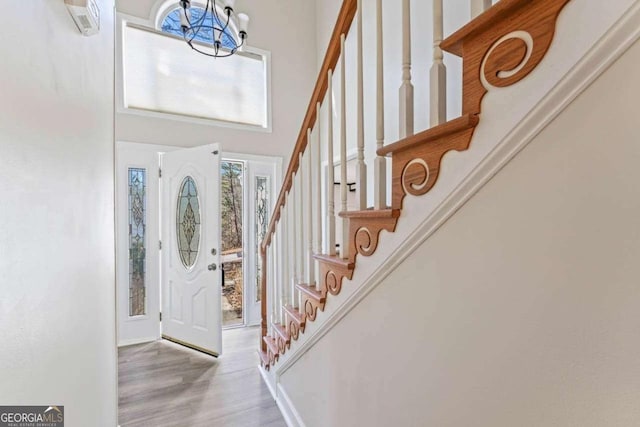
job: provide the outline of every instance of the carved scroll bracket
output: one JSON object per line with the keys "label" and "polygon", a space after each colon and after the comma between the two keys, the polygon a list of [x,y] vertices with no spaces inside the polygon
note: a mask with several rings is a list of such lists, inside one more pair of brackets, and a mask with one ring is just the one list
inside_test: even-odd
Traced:
{"label": "carved scroll bracket", "polygon": [[349,222],[350,261],[355,262],[357,254],[369,257],[374,254],[378,246],[380,234],[383,229],[389,232],[394,232],[400,214],[400,210],[388,209],[383,210],[374,210],[343,212],[339,216],[348,218]]}
{"label": "carved scroll bracket", "polygon": [[553,40],[557,19],[564,6],[571,0],[502,0],[488,11],[453,34],[441,43],[441,49],[463,57],[463,114],[479,114],[481,110],[481,101],[488,90],[510,86],[522,80],[536,68],[545,56]]}

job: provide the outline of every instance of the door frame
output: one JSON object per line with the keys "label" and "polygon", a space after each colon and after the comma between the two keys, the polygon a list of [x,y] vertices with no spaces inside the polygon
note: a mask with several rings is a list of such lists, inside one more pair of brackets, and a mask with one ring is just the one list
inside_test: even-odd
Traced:
{"label": "door frame", "polygon": [[228,161],[244,162],[243,187],[243,195],[245,203],[243,205],[243,224],[248,225],[243,227],[243,276],[244,280],[243,287],[243,323],[222,328],[227,329],[259,325],[261,321],[261,310],[260,303],[256,303],[256,289],[253,285],[256,281],[256,268],[248,268],[257,264],[260,255],[251,249],[255,246],[255,239],[253,215],[255,211],[255,175],[265,175],[264,168],[270,168],[271,175],[269,215],[271,215],[273,208],[278,196],[278,192],[281,187],[283,158],[278,156],[265,156],[223,151],[222,152],[221,162]]}
{"label": "door frame", "polygon": [[[156,145],[116,141],[115,152],[115,178],[116,184],[114,197],[116,213],[115,228],[116,266],[116,300],[117,342],[118,347],[132,345],[156,340],[161,338],[160,312],[161,308],[161,270],[159,246],[161,239],[160,221],[161,217],[160,200],[159,154],[164,152],[173,151],[180,148]],[[146,243],[147,249],[158,248],[154,250],[146,250],[146,271],[151,283],[155,282],[159,285],[151,292],[147,292],[146,307],[157,307],[152,313],[148,313],[144,316],[128,317],[128,295],[120,291],[124,288],[123,282],[127,283],[129,272],[128,249],[123,248],[129,240],[123,238],[125,233],[121,229],[123,222],[128,225],[128,202],[122,192],[126,189],[128,178],[124,172],[130,167],[143,166],[147,171],[147,213],[146,226],[147,236]],[[146,334],[142,337],[132,338],[122,329],[125,325],[145,320],[152,320],[155,316],[157,325],[152,334]]]}
{"label": "door frame", "polygon": [[[120,328],[123,317],[121,311],[128,307],[120,290],[122,282],[128,275],[128,260],[124,261],[120,253],[121,237],[119,233],[122,219],[119,220],[118,210],[122,208],[120,197],[120,187],[122,176],[117,172],[123,168],[123,150],[139,151],[142,155],[155,156],[156,160],[155,168],[147,174],[147,187],[153,183],[157,193],[154,203],[157,215],[152,215],[153,221],[147,224],[148,229],[154,228],[157,232],[154,237],[150,235],[148,249],[156,248],[147,252],[147,265],[157,265],[158,308],[162,308],[162,268],[160,258],[159,242],[163,240],[161,228],[162,213],[161,208],[161,196],[162,192],[161,181],[157,170],[160,166],[159,154],[193,147],[185,147],[140,143],[118,140],[115,145],[116,190],[114,195],[116,212],[115,230],[116,260],[116,316],[117,346],[120,347],[154,341],[161,338],[162,330],[159,315],[157,333],[138,339],[127,339],[121,336]],[[221,161],[239,161],[245,163],[243,195],[245,203],[242,221],[248,226],[243,228],[243,256],[246,261],[243,265],[243,277],[245,277],[243,304],[243,323],[236,326],[224,327],[223,329],[256,325],[260,323],[260,304],[255,304],[255,269],[248,266],[256,265],[259,256],[250,249],[255,245],[254,230],[251,213],[255,211],[254,185],[257,165],[270,165],[274,173],[271,181],[269,214],[271,214],[282,182],[283,157],[277,156],[268,156],[228,152],[221,148]],[[152,243],[157,240],[158,246]]]}

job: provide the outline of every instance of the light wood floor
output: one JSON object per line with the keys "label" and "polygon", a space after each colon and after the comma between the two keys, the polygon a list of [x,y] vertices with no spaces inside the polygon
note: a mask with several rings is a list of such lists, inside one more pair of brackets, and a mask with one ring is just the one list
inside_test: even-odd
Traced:
{"label": "light wood floor", "polygon": [[163,341],[119,348],[119,422],[122,427],[188,427],[192,426],[239,427],[278,427],[286,425],[258,370],[258,357],[256,350],[259,339],[259,327],[223,331],[223,356],[217,359],[167,341]]}

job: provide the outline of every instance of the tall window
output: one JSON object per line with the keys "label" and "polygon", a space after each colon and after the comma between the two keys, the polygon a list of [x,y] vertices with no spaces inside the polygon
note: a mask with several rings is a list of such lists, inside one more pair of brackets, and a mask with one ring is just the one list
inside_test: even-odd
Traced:
{"label": "tall window", "polygon": [[130,168],[128,180],[129,188],[129,316],[139,316],[145,314],[145,290],[146,266],[145,245],[146,223],[146,169]]}
{"label": "tall window", "polygon": [[256,267],[256,302],[261,301],[262,287],[262,264],[260,256],[260,246],[266,235],[269,222],[269,177],[263,176],[256,176],[255,215]]}

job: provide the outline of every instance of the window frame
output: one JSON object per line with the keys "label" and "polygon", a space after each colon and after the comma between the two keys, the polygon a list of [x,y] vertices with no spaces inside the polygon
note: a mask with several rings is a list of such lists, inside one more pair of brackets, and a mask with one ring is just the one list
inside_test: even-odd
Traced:
{"label": "window frame", "polygon": [[[239,123],[215,119],[210,119],[163,112],[146,110],[128,107],[125,102],[124,67],[123,49],[124,45],[124,32],[127,26],[139,27],[163,37],[183,38],[164,32],[160,29],[165,16],[175,8],[175,0],[162,3],[159,7],[155,7],[149,20],[118,12],[116,16],[116,60],[115,81],[116,89],[115,93],[116,113],[132,115],[144,117],[177,121],[195,124],[249,131],[272,133],[272,89],[271,66],[271,55],[269,51],[250,46],[245,44],[243,51],[235,53],[239,55],[253,55],[262,57],[265,70],[266,110],[266,126]],[[189,47],[185,45],[185,49]]]}

